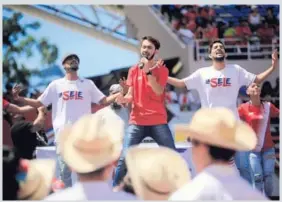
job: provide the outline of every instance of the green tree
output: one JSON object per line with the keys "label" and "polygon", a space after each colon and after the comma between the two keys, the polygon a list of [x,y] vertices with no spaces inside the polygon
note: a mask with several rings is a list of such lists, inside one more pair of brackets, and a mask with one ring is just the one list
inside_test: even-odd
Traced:
{"label": "green tree", "polygon": [[28,88],[31,75],[38,74],[40,70],[36,70],[32,69],[18,58],[23,58],[28,59],[39,53],[41,60],[41,65],[46,66],[53,65],[58,57],[58,49],[56,45],[50,44],[46,38],[37,39],[28,32],[31,30],[38,30],[40,27],[40,23],[35,21],[30,23],[24,23],[26,24],[20,22],[23,17],[22,13],[15,12],[11,10],[5,9],[4,12],[8,13],[9,17],[3,13],[3,76],[3,90],[6,91],[10,89],[14,83],[20,83]]}

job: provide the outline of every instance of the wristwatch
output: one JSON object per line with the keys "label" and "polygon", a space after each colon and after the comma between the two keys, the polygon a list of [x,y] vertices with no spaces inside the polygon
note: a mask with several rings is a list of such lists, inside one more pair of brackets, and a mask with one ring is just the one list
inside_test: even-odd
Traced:
{"label": "wristwatch", "polygon": [[146,72],[146,75],[152,75],[152,72],[149,70],[150,71]]}

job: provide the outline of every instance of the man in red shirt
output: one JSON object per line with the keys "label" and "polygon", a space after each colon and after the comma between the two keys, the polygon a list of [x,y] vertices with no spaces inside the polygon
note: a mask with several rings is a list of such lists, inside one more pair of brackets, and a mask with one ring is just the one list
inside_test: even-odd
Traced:
{"label": "man in red shirt", "polygon": [[272,140],[271,132],[270,127],[270,118],[279,116],[279,110],[272,103],[268,102],[261,102],[260,97],[260,88],[254,83],[248,87],[247,93],[250,97],[250,101],[246,103],[240,105],[238,109],[239,113],[241,119],[249,124],[253,128],[256,133],[258,138],[258,142],[256,148],[250,152],[249,158],[251,173],[251,178],[253,186],[265,193],[269,197],[271,196],[273,189],[273,181],[272,177],[274,173],[275,159],[275,153],[274,144]]}
{"label": "man in red shirt", "polygon": [[168,69],[161,63],[154,61],[154,57],[160,47],[160,42],[156,39],[150,36],[146,36],[142,38],[141,49],[140,51],[142,56],[140,63],[131,67],[128,74],[127,83],[129,87],[127,94],[123,97],[120,97],[116,100],[121,104],[132,104],[132,108],[129,121],[129,126],[126,134],[124,138],[123,151],[119,160],[115,173],[113,185],[114,187],[118,186],[126,173],[126,168],[124,159],[127,149],[131,146],[141,143],[144,138],[148,136],[152,137],[156,142],[157,144],[175,149],[174,141],[170,130],[167,123],[167,114],[165,106],[165,88],[168,77]]}

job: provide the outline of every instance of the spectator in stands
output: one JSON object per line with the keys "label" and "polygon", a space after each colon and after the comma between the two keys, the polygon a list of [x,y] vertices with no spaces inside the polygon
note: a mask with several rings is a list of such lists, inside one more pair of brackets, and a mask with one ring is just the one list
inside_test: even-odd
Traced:
{"label": "spectator in stands", "polygon": [[241,119],[250,125],[257,134],[258,140],[256,147],[250,152],[249,161],[250,159],[251,177],[253,186],[262,192],[268,197],[270,197],[272,193],[273,189],[273,178],[275,163],[275,151],[274,144],[272,140],[271,132],[270,127],[270,119],[274,117],[279,117],[279,110],[272,103],[268,102],[262,102],[260,98],[260,88],[257,84],[253,84],[248,87],[247,93],[250,97],[250,101],[244,104],[240,105],[238,109],[239,113]]}
{"label": "spectator in stands", "polygon": [[187,27],[188,26],[183,24],[178,31],[178,32],[180,39],[182,39],[183,40],[185,44],[192,44],[194,43],[193,38],[194,40],[194,35],[192,31],[187,28]]}
{"label": "spectator in stands", "polygon": [[208,17],[209,22],[214,22],[216,17],[216,13],[213,7],[214,6],[210,6],[208,9],[208,13],[209,19]]}
{"label": "spectator in stands", "polygon": [[206,27],[208,22],[209,22],[209,12],[208,7],[202,7],[200,8],[199,8],[198,12],[199,14],[196,19],[196,21],[197,25],[202,27]]}
{"label": "spectator in stands", "polygon": [[236,33],[237,37],[241,38],[241,44],[247,44],[247,43],[249,39],[252,35],[252,32],[249,26],[248,22],[242,19],[241,18],[240,23],[236,28]]}
{"label": "spectator in stands", "polygon": [[218,20],[220,21],[217,21],[218,37],[220,38],[224,38],[224,33],[225,31],[228,27],[228,23],[223,20]]}
{"label": "spectator in stands", "polygon": [[[223,33],[225,39],[234,39],[236,36],[236,31],[234,27],[234,24],[231,22],[230,21],[228,28],[224,31],[224,35]],[[232,42],[227,40],[225,43],[226,45],[233,45],[237,42],[235,41],[233,42],[232,40]],[[226,44],[227,42],[228,44]]]}
{"label": "spectator in stands", "polygon": [[248,21],[250,25],[252,31],[256,31],[258,28],[261,22],[261,17],[258,11],[258,10],[257,6],[253,6],[251,7],[252,9],[250,15],[249,13]]}
{"label": "spectator in stands", "polygon": [[46,198],[48,200],[112,200],[133,200],[135,197],[123,192],[113,192],[108,182],[111,177],[116,162],[121,154],[122,146],[122,141],[124,134],[124,122],[111,110],[100,110],[94,114],[85,115],[71,126],[64,129],[60,135],[60,143],[59,150],[64,160],[78,176],[78,180],[74,186],[53,194]]}
{"label": "spectator in stands", "polygon": [[166,15],[170,23],[172,20],[172,15],[174,6],[172,5],[162,5],[161,7],[161,11],[160,9],[162,15],[166,17]]}
{"label": "spectator in stands", "polygon": [[267,14],[264,19],[266,23],[267,21],[268,25],[273,26],[279,25],[279,21],[277,19],[274,15],[273,10],[274,9],[270,7],[268,8],[267,9]]}
{"label": "spectator in stands", "polygon": [[126,156],[126,164],[128,168],[128,175],[132,184],[135,193],[139,199],[144,200],[167,200],[171,194],[190,181],[190,173],[186,162],[178,152],[168,148],[163,147],[153,148],[142,148],[135,146],[129,149]]}
{"label": "spectator in stands", "polygon": [[203,38],[209,41],[209,43],[217,39],[218,39],[218,30],[216,26],[215,27],[214,23],[208,22],[207,25],[208,26],[204,29]]}
{"label": "spectator in stands", "polygon": [[176,125],[175,130],[176,131],[187,136],[188,140],[192,143],[192,158],[196,168],[197,174],[192,180],[186,184],[173,194],[171,195],[170,200],[176,201],[177,200],[251,200],[261,200],[266,199],[259,191],[252,189],[251,185],[249,184],[238,175],[236,168],[229,165],[229,160],[234,156],[236,151],[247,151],[251,150],[255,147],[257,140],[256,136],[251,127],[244,123],[237,120],[232,112],[225,108],[216,108],[210,109],[206,108],[202,108],[195,113],[189,125]]}
{"label": "spectator in stands", "polygon": [[273,39],[275,35],[275,31],[273,27],[269,25],[265,20],[261,25],[257,32],[258,32],[258,36],[260,37],[262,45],[263,44],[272,44],[272,39]]}

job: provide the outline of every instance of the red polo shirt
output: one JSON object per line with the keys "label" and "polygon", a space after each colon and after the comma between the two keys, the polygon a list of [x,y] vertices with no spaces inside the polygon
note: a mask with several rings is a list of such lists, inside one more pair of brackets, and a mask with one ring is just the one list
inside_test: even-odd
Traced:
{"label": "red polo shirt", "polygon": [[263,119],[267,119],[267,123],[266,128],[263,145],[262,149],[263,151],[273,147],[274,145],[271,134],[270,125],[270,118],[273,117],[278,117],[279,115],[279,109],[277,109],[274,105],[270,103],[269,116],[267,117],[262,117],[264,108],[261,106],[255,106],[250,103],[250,102],[246,102],[248,103],[241,104],[238,109],[239,113],[241,119],[250,125],[256,133],[258,136],[260,127],[263,122]]}
{"label": "red polo shirt", "polygon": [[[158,95],[154,92],[149,83],[147,76],[144,71],[136,65],[131,67],[128,74],[127,83],[128,86],[133,87],[133,95],[132,108],[129,123],[139,125],[152,125],[167,124],[167,114],[165,106],[165,91],[160,95]],[[166,85],[168,77],[168,69],[163,66],[152,70],[152,76],[156,77],[156,81],[163,87]]]}

